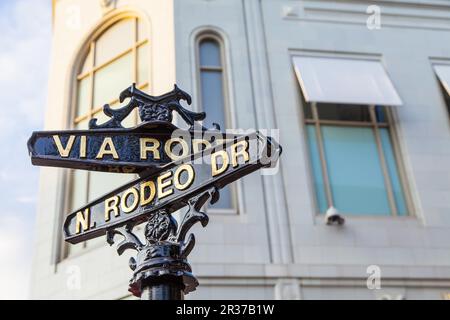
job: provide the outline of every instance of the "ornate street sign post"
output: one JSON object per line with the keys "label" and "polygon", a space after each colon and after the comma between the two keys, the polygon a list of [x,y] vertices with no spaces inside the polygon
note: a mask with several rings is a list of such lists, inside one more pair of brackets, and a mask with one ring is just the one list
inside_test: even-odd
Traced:
{"label": "ornate street sign post", "polygon": [[[188,232],[195,223],[200,222],[204,228],[210,219],[201,209],[208,203],[213,204],[218,201],[220,189],[228,184],[262,168],[275,165],[281,152],[281,147],[269,137],[264,136],[258,132],[247,134],[228,134],[220,132],[220,127],[216,124],[210,130],[197,123],[205,118],[205,113],[193,113],[180,105],[181,99],[191,104],[191,97],[176,86],[173,91],[158,97],[150,96],[139,90],[133,85],[120,94],[120,103],[129,98],[128,104],[118,109],[105,105],[102,111],[111,118],[105,124],[97,124],[96,119],[92,119],[87,130],[78,130],[43,132],[34,132],[27,143],[33,165],[60,167],[118,173],[137,173],[140,177],[68,214],[63,227],[65,241],[74,244],[104,235],[110,245],[114,244],[115,235],[120,235],[123,239],[116,245],[119,256],[128,248],[137,251],[137,257],[130,258],[129,265],[134,274],[129,284],[129,291],[139,298],[155,300],[183,299],[184,295],[196,289],[198,283],[186,259],[195,245],[195,237]],[[137,107],[142,123],[133,128],[123,128],[121,122]],[[180,129],[173,124],[173,110],[188,124],[189,129]],[[145,241],[141,241],[133,232],[134,226],[147,222],[144,231]],[[179,224],[171,215],[176,211],[185,212]]]}

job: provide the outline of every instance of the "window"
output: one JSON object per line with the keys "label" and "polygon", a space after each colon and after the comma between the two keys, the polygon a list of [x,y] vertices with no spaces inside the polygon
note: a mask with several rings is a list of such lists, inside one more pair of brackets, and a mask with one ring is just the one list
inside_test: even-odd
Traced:
{"label": "window", "polygon": [[[74,112],[72,123],[74,129],[87,129],[90,118],[97,118],[99,123],[105,122],[109,119],[102,111],[103,104],[109,103],[113,107],[119,107],[118,97],[121,91],[134,83],[142,90],[148,90],[149,84],[149,43],[145,22],[136,17],[128,17],[110,21],[109,25],[101,31],[99,36],[93,38],[88,45],[88,50],[80,66],[77,76],[77,83]],[[134,175],[116,174],[75,170],[70,171],[70,197],[68,205],[70,212],[136,177]],[[104,242],[103,237],[83,244],[67,246],[65,255],[70,255],[87,247],[94,246]],[[137,124],[137,113],[135,109],[134,116],[130,116],[123,122],[124,126],[131,127]]]}
{"label": "window", "polygon": [[405,196],[402,176],[390,130],[390,121],[391,117],[389,107],[377,106],[313,103],[304,103],[304,111],[307,137],[316,195],[318,209],[320,213],[325,213],[330,206],[336,207],[343,215],[383,215],[406,216],[408,212]]}
{"label": "window", "polygon": [[[202,124],[207,128],[211,128],[214,123],[218,123],[222,130],[230,127],[229,117],[227,113],[228,107],[227,102],[228,95],[225,76],[225,69],[223,43],[222,39],[217,34],[204,34],[197,38],[198,76],[200,103],[204,112],[208,115]],[[220,200],[214,206],[211,211],[216,210],[222,212],[237,212],[236,195],[236,184],[230,184],[221,190],[220,195]]]}
{"label": "window", "polygon": [[215,122],[223,127],[227,125],[227,120],[225,114],[224,83],[224,77],[222,57],[222,50],[220,42],[214,38],[205,38],[200,41],[199,48],[200,75],[201,99],[201,105],[208,116],[203,123],[206,128],[212,127],[212,123]]}
{"label": "window", "polygon": [[334,207],[344,215],[405,216],[409,213],[405,189],[404,176],[391,126],[391,107],[400,106],[402,102],[381,62],[376,59],[349,57],[330,57],[322,56],[299,56],[293,57],[294,68],[302,91],[305,125],[318,209],[319,213],[325,213],[330,207]]}

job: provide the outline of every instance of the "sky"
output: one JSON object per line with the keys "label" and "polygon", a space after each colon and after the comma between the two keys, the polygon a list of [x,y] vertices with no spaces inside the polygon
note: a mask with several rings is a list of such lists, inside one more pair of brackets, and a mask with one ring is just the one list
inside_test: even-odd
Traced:
{"label": "sky", "polygon": [[42,130],[46,102],[51,40],[51,0],[0,0],[0,205],[0,299],[27,299],[29,295],[31,264],[34,252],[34,234],[39,168],[32,166],[27,151],[26,142],[34,130]]}

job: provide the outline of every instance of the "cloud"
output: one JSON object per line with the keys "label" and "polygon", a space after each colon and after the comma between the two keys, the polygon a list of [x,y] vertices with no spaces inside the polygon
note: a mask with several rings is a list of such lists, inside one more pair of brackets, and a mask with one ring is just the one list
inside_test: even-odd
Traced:
{"label": "cloud", "polygon": [[33,224],[25,223],[20,217],[16,217],[14,213],[10,212],[0,217],[0,299],[23,299],[28,298],[28,291],[30,275],[30,270],[32,251],[29,250],[30,242],[28,235],[33,233]]}
{"label": "cloud", "polygon": [[34,224],[36,207],[35,207],[38,184],[38,169],[31,166],[26,146],[26,142],[32,131],[42,128],[46,100],[51,38],[51,0],[17,0],[15,1],[0,1],[0,25],[2,44],[0,48],[0,196],[2,207],[0,214],[0,299],[28,298],[29,279],[31,264]]}
{"label": "cloud", "polygon": [[35,196],[30,196],[24,195],[26,196],[20,196],[16,198],[16,201],[19,203],[29,204],[30,203],[36,203],[36,199],[37,200]]}

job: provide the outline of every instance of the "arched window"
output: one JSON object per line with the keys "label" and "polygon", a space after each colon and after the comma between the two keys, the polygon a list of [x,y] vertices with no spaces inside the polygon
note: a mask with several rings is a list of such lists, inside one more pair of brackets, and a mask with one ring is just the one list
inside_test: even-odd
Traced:
{"label": "arched window", "polygon": [[[119,106],[118,97],[121,91],[134,83],[142,90],[148,90],[149,84],[149,43],[146,23],[137,17],[126,16],[112,21],[96,32],[98,35],[93,37],[86,48],[86,53],[80,64],[76,79],[76,94],[74,102],[72,125],[73,129],[87,129],[90,118],[97,118],[99,123],[105,122],[109,119],[102,111],[103,104],[109,103],[113,108]],[[105,173],[77,170],[71,170],[69,180],[69,195],[68,208],[69,212],[78,208],[92,200],[135,178],[133,175]],[[64,254],[67,256],[79,251],[88,246],[96,246],[96,239],[83,244],[69,246]],[[137,122],[137,112],[130,116],[123,122],[124,126],[133,127]],[[105,242],[101,237],[98,242]]]}
{"label": "arched window", "polygon": [[[200,104],[203,111],[206,112],[207,116],[203,123],[204,127],[211,128],[213,123],[217,123],[224,129],[232,127],[229,114],[229,94],[226,79],[226,64],[225,64],[223,43],[222,38],[214,33],[201,34],[197,39],[198,80]],[[231,184],[220,191],[220,200],[209,210],[221,212],[237,212],[237,193],[235,184]]]}
{"label": "arched window", "polygon": [[201,101],[202,109],[207,113],[207,117],[204,123],[205,127],[211,127],[213,122],[219,123],[222,127],[226,127],[228,123],[225,111],[225,87],[223,62],[221,42],[214,37],[204,37],[199,42],[199,61]]}

